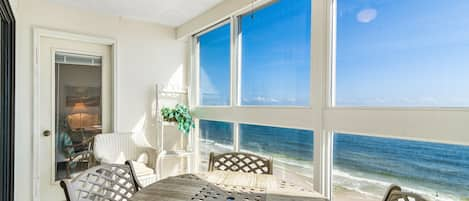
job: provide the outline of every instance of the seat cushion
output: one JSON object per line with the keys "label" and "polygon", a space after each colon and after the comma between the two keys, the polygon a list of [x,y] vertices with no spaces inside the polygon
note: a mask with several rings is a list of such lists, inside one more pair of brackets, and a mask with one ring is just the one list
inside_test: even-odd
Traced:
{"label": "seat cushion", "polygon": [[132,164],[134,168],[137,177],[139,177],[149,175],[153,175],[155,173],[153,169],[151,168],[150,168],[143,163],[135,161],[132,161]]}

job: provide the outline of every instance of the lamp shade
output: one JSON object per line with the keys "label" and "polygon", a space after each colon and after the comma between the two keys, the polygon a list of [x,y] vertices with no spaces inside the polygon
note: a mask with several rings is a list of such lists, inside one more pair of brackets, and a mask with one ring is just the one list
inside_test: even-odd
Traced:
{"label": "lamp shade", "polygon": [[72,114],[81,113],[85,113],[89,110],[88,109],[84,103],[82,102],[78,102],[76,103],[75,103],[73,107],[71,112]]}

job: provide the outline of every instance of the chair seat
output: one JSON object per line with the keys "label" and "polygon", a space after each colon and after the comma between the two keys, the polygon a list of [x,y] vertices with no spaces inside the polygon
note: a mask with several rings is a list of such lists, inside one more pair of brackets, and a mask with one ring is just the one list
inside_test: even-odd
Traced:
{"label": "chair seat", "polygon": [[137,177],[138,180],[142,186],[143,187],[145,187],[156,182],[157,180],[157,176],[156,174],[152,174],[150,175],[146,175]]}

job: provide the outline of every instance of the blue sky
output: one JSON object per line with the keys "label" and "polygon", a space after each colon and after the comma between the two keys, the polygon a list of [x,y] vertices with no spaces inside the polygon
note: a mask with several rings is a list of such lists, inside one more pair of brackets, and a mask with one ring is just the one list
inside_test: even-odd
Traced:
{"label": "blue sky", "polygon": [[[309,105],[309,95],[310,81],[309,77],[310,53],[310,0],[283,0],[272,5],[258,10],[253,15],[249,14],[241,18],[242,34],[242,55],[241,104],[246,105]],[[202,91],[201,101],[202,105],[229,105],[229,25],[225,25],[201,36],[200,41],[201,93]]]}
{"label": "blue sky", "polygon": [[200,105],[229,105],[230,101],[230,25],[226,24],[199,37],[200,49],[199,48],[200,71],[199,75],[200,79],[200,90],[201,94]]}
{"label": "blue sky", "polygon": [[311,2],[308,0],[283,0],[257,11],[252,15],[246,15],[241,18],[242,36],[242,50],[241,103],[248,105],[309,105],[310,73],[310,51],[311,9]]}
{"label": "blue sky", "polygon": [[[337,105],[347,106],[469,106],[469,1],[465,0],[337,0],[336,97]],[[242,40],[241,103],[245,105],[308,105],[310,89],[310,48],[311,8],[309,0],[281,0],[276,3],[255,12],[253,16],[248,15],[241,18]],[[229,98],[229,24],[201,36],[200,51],[202,105],[228,105]]]}
{"label": "blue sky", "polygon": [[469,1],[465,0],[371,0],[338,0],[337,20],[336,99],[338,105],[368,106],[469,106]]}

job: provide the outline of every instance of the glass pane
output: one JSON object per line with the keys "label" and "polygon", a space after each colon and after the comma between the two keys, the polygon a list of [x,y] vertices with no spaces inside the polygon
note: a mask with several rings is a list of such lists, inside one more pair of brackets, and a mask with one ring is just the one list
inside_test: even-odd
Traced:
{"label": "glass pane", "polygon": [[463,146],[405,140],[362,136],[346,134],[335,134],[334,143],[333,195],[335,201],[366,200],[381,200],[390,184],[400,185],[404,191],[411,191],[422,195],[431,200],[469,200],[469,147]]}
{"label": "glass pane", "polygon": [[93,137],[102,132],[102,81],[101,66],[74,65],[72,64],[56,64],[55,68],[56,74],[56,107],[56,134],[55,138],[56,162],[56,180],[60,180],[64,178],[69,178],[76,173],[86,169],[91,165],[90,161],[92,158],[88,155]]}
{"label": "glass pane", "polygon": [[469,107],[469,94],[467,90],[469,86],[469,59],[468,55],[469,49],[469,1],[459,0],[450,1],[444,0],[435,0],[431,1],[423,0],[386,0],[382,1],[370,0],[337,0],[336,94],[336,105],[341,106],[375,106],[422,107]]}
{"label": "glass pane", "polygon": [[311,0],[298,0],[292,1],[284,0],[280,0],[275,3],[260,9],[251,14],[247,14],[241,17],[242,46],[241,79],[241,105],[269,105],[292,106],[310,106],[310,43],[311,21]]}
{"label": "glass pane", "polygon": [[274,175],[275,175],[291,183],[305,187],[307,189],[312,189],[313,185],[313,149],[314,138],[313,131],[296,129],[261,126],[256,125],[240,124],[239,130],[240,140],[240,147],[241,151],[254,153],[263,156],[271,156],[274,160]]}
{"label": "glass pane", "polygon": [[230,24],[226,24],[202,35],[198,38],[199,42],[199,54],[200,72],[199,76],[200,82],[200,105],[230,105]]}
{"label": "glass pane", "polygon": [[210,152],[220,153],[231,152],[233,151],[233,124],[231,123],[204,120],[200,120],[199,123],[200,132],[199,149],[199,158],[200,156],[199,170],[204,171],[208,171],[208,164],[209,156]]}

